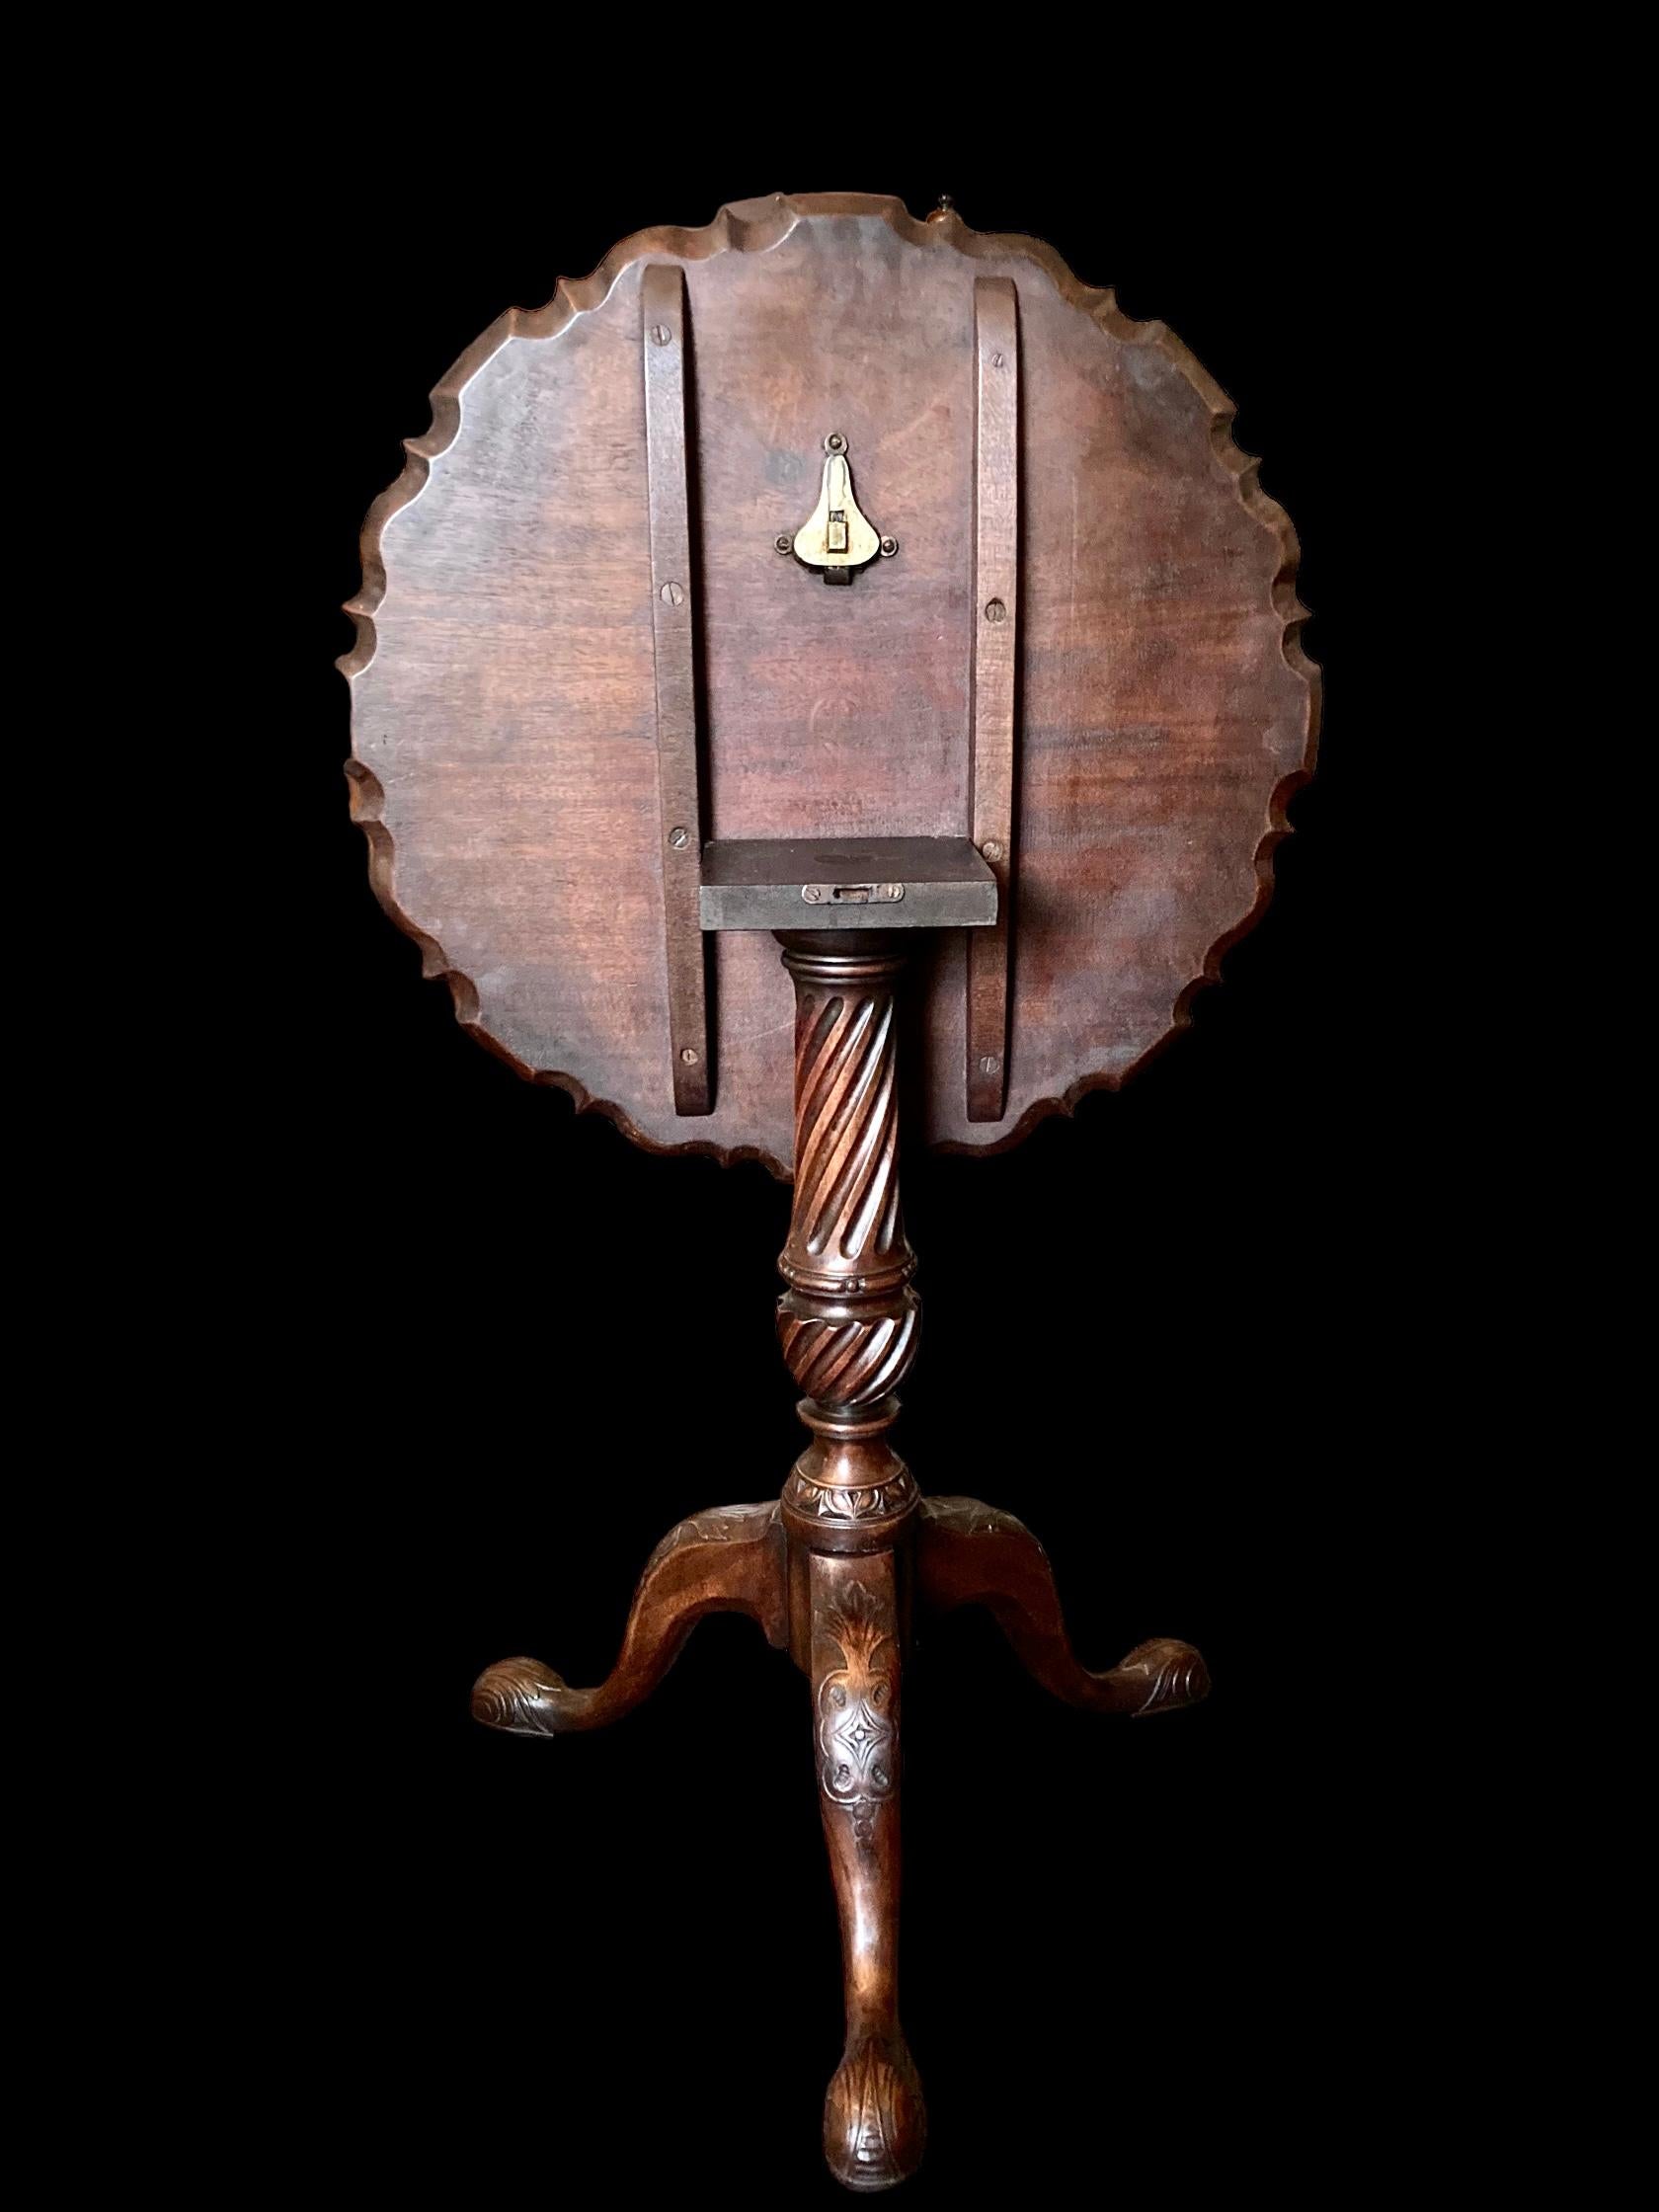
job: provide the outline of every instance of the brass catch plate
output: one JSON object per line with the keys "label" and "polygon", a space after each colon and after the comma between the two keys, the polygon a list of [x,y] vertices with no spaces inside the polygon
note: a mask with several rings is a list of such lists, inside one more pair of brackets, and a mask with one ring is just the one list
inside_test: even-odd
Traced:
{"label": "brass catch plate", "polygon": [[850,583],[853,572],[879,555],[897,552],[897,540],[882,537],[860,510],[854,493],[845,436],[832,431],[824,440],[826,455],[818,504],[806,523],[791,537],[779,537],[778,550],[790,550],[802,564],[821,571],[827,584]]}

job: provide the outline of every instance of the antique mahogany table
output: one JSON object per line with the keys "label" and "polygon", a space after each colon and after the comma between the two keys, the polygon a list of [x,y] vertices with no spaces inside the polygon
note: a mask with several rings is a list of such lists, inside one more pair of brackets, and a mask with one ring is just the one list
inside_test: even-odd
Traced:
{"label": "antique mahogany table", "polygon": [[923,222],[888,197],[772,195],[725,207],[707,228],[642,231],[538,311],[509,310],[467,350],[433,394],[433,423],[366,519],[354,650],[352,794],[376,891],[477,1038],[534,1081],[561,1085],[649,1148],[755,1158],[795,1184],[777,1328],[810,1439],[776,1500],[701,1511],[670,1531],[645,1566],[613,1673],[583,1691],[529,1658],[491,1666],[472,1692],[481,1721],[531,1738],[604,1725],[646,1697],[705,1613],[747,1612],[810,1678],[819,1791],[844,1945],[847,2044],[826,2097],[825,2154],[841,2182],[873,2190],[915,2169],[926,2121],[897,2004],[901,1683],[913,1608],[988,1607],[1032,1674],[1059,1698],[1109,1715],[1167,1713],[1206,1694],[1200,1654],[1159,1638],[1097,1674],[1073,1658],[1043,1547],[1011,1515],[967,1497],[926,1497],[889,1440],[920,1318],[899,1193],[898,993],[910,991],[909,1140],[960,1151],[1000,1150],[1094,1086],[1119,1084],[1184,1019],[1193,992],[1264,905],[1287,801],[1313,765],[1317,675],[1299,648],[1295,533],[1229,437],[1230,403],[1166,328],[1131,322],[1035,240],[975,233],[945,204]]}

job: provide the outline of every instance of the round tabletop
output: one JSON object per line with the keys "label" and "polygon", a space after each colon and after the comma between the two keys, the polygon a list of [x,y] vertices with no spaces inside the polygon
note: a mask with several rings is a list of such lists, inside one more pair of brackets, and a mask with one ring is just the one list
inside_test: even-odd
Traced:
{"label": "round tabletop", "polygon": [[[642,231],[537,311],[509,310],[469,348],[433,393],[433,423],[366,519],[356,647],[340,664],[353,682],[352,797],[379,898],[451,987],[460,1020],[530,1078],[561,1085],[647,1146],[757,1157],[787,1175],[792,1147],[792,991],[769,930],[793,899],[807,927],[837,900],[914,924],[909,1125],[936,1146],[997,1149],[1095,1085],[1118,1083],[1183,1020],[1194,989],[1264,907],[1288,800],[1313,767],[1318,675],[1299,649],[1295,531],[1230,438],[1228,400],[1162,324],[1131,322],[1037,240],[973,232],[951,211],[920,221],[883,196],[779,194],[728,206],[706,228]],[[910,890],[859,867],[864,849],[944,855]],[[800,866],[743,861],[786,839],[829,855],[822,883]]]}

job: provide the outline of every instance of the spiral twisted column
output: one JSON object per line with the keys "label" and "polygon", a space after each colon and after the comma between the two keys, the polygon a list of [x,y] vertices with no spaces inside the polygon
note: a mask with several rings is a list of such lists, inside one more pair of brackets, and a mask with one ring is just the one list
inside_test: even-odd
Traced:
{"label": "spiral twisted column", "polygon": [[794,1190],[790,1231],[778,1265],[788,1288],[777,1308],[780,1342],[812,1439],[785,1483],[779,1514],[789,1537],[790,1646],[812,1682],[821,1811],[841,1924],[846,2041],[826,2096],[823,2139],[830,2168],[848,2188],[862,2192],[890,2187],[915,2169],[925,2144],[925,2101],[900,2019],[898,1985],[900,1875],[900,1699],[917,1485],[886,1439],[898,1411],[897,1386],[914,1358],[920,1307],[909,1282],[916,1263],[904,1231],[899,1193],[896,989],[907,952],[902,933],[853,931],[779,934],[796,990]]}
{"label": "spiral twisted column", "polygon": [[892,1540],[895,1525],[916,1507],[918,1492],[909,1472],[885,1440],[898,1412],[897,1387],[914,1358],[921,1308],[909,1282],[916,1263],[904,1231],[899,1186],[896,991],[907,949],[903,936],[853,930],[779,935],[796,991],[794,1195],[790,1231],[778,1265],[788,1288],[777,1308],[783,1358],[803,1394],[798,1410],[814,1439],[794,1467],[783,1495],[784,1516],[797,1533],[822,1548],[869,1548]]}

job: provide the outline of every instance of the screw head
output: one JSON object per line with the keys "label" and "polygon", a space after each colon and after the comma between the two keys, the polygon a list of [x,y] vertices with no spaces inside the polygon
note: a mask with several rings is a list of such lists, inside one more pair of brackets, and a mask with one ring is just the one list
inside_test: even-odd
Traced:
{"label": "screw head", "polygon": [[689,830],[682,826],[676,826],[671,830],[669,836],[669,842],[671,846],[676,849],[684,848],[689,842]]}
{"label": "screw head", "polygon": [[774,540],[775,550],[781,554],[788,554],[792,549],[792,540],[788,534],[780,533]]}
{"label": "screw head", "polygon": [[693,1066],[698,1063],[699,1055],[694,1049],[687,1047],[682,1049],[679,1056],[682,1063],[687,1066]]}
{"label": "screw head", "polygon": [[1004,856],[1004,847],[998,839],[988,839],[981,847],[983,855],[988,862],[994,863],[1000,862]]}
{"label": "screw head", "polygon": [[832,432],[827,435],[824,441],[826,450],[833,454],[838,454],[845,450],[847,441],[844,435],[837,432]]}
{"label": "screw head", "polygon": [[676,582],[668,582],[662,586],[660,595],[665,602],[677,607],[683,602],[685,594],[682,586]]}
{"label": "screw head", "polygon": [[1004,602],[999,598],[991,598],[985,607],[985,617],[988,622],[998,624],[1006,619],[1007,610]]}
{"label": "screw head", "polygon": [[981,1057],[979,1064],[980,1072],[988,1076],[995,1074],[999,1066],[999,1058],[995,1055],[986,1055]]}
{"label": "screw head", "polygon": [[816,885],[808,885],[803,887],[802,894],[803,899],[806,903],[813,904],[821,903],[823,898],[823,891],[821,887]]}
{"label": "screw head", "polygon": [[1004,355],[1000,352],[993,352],[989,357],[991,366],[997,368],[1004,366]]}
{"label": "screw head", "polygon": [[650,335],[653,342],[659,346],[664,346],[670,343],[672,334],[668,327],[661,322],[651,327]]}
{"label": "screw head", "polygon": [[891,558],[899,552],[899,541],[893,536],[884,536],[880,541],[879,549],[882,556]]}

